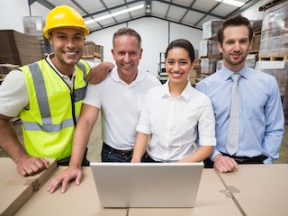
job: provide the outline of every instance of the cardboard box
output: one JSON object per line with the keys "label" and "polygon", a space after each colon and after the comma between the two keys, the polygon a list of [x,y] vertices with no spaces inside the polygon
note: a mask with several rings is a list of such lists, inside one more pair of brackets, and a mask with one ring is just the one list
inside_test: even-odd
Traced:
{"label": "cardboard box", "polygon": [[256,69],[260,71],[264,72],[271,75],[275,77],[278,83],[280,91],[280,95],[283,96],[288,96],[288,87],[287,83],[288,79],[288,62],[280,61],[259,61],[258,63],[257,61]]}
{"label": "cardboard box", "polygon": [[90,41],[86,41],[84,45],[84,47],[82,57],[83,59],[87,59],[96,58],[100,60],[101,61],[103,61],[103,46],[99,45],[96,45],[94,42]]}
{"label": "cardboard box", "polygon": [[261,34],[258,34],[254,35],[254,36],[252,40],[252,46],[250,52],[251,53],[258,53],[260,48]]}
{"label": "cardboard box", "polygon": [[204,40],[200,41],[200,47],[199,51],[200,57],[217,58],[222,58],[222,53],[219,52],[217,46],[218,43],[216,39],[210,39],[208,40]]}
{"label": "cardboard box", "polygon": [[203,31],[202,38],[204,39],[208,39],[215,38],[217,35],[217,33],[219,29],[222,25],[224,21],[222,20],[210,20],[210,21],[203,23]]}
{"label": "cardboard box", "polygon": [[216,216],[231,215],[235,216],[242,215],[237,207],[227,193],[228,192],[225,188],[214,169],[204,169],[202,175],[198,193],[196,199],[195,208],[129,208],[129,216],[151,216],[199,216],[204,216],[202,215],[211,216],[211,215]]}
{"label": "cardboard box", "polygon": [[288,186],[287,182],[288,176],[288,164],[275,164],[273,165],[240,165],[237,172],[227,173],[219,173],[219,175],[225,183],[230,190],[234,198],[236,203],[240,206],[246,215],[277,216],[281,216],[288,215],[287,199],[288,195]]}
{"label": "cardboard box", "polygon": [[2,74],[7,75],[10,71],[18,68],[19,67],[18,65],[6,64],[0,64],[0,74]]}
{"label": "cardboard box", "polygon": [[40,46],[40,44],[37,38],[37,37],[24,34],[11,30],[0,30],[0,63],[5,64],[7,63],[21,66],[32,63],[41,59],[42,57]]}
{"label": "cardboard box", "polygon": [[[273,7],[269,8],[269,10],[265,11],[262,24],[261,36],[260,47],[259,53],[261,57],[265,57],[272,56],[270,57],[284,56],[288,55],[287,49],[285,49],[288,43],[287,39],[288,29],[288,2],[284,0],[284,2],[279,4]],[[284,49],[283,48],[284,45]]]}
{"label": "cardboard box", "polygon": [[0,192],[1,196],[0,209],[0,215],[7,216],[14,215],[17,210],[37,191],[54,171],[56,168],[56,162],[50,160],[50,164],[49,168],[38,174],[33,176],[27,177],[23,177],[18,174],[16,168],[16,164],[9,158],[0,158],[1,163],[0,176]]}
{"label": "cardboard box", "polygon": [[213,74],[216,70],[216,65],[217,59],[201,58],[201,74],[205,74],[208,75]]}
{"label": "cardboard box", "polygon": [[87,215],[96,216],[124,216],[128,215],[128,210],[125,208],[102,208],[99,200],[96,187],[93,176],[92,171],[90,167],[83,167],[84,176],[80,185],[76,187],[75,183],[70,184],[68,190],[63,194],[59,190],[51,194],[46,191],[51,179],[67,168],[65,167],[59,167],[52,177],[46,183],[37,193],[35,193],[15,215],[18,216],[26,216],[37,215],[46,216],[57,215],[70,216],[89,216]]}

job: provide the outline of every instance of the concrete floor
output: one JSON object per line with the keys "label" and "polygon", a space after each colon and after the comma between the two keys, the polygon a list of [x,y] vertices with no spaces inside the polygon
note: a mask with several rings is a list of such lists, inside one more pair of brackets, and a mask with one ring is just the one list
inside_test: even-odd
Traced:
{"label": "concrete floor", "polygon": [[[102,134],[101,120],[101,116],[100,116],[95,125],[91,134],[90,139],[88,145],[88,159],[92,162],[100,162],[101,160],[101,156],[102,141],[102,137],[101,132]],[[286,125],[285,129],[285,133],[280,151],[280,158],[276,161],[273,163],[288,163],[288,125]],[[20,138],[21,139],[22,138],[21,131],[20,126],[21,128],[21,124],[19,121],[18,123],[14,125],[17,134]],[[6,155],[0,148],[0,157],[5,157]]]}

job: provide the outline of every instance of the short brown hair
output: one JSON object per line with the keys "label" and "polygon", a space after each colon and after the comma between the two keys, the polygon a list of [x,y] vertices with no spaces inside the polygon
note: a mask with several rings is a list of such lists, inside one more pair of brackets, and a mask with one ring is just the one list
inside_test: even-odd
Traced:
{"label": "short brown hair", "polygon": [[115,46],[115,40],[118,36],[127,35],[136,37],[136,38],[138,41],[139,46],[141,49],[141,40],[142,42],[140,34],[133,29],[129,28],[122,28],[120,29],[114,33],[113,38],[113,46]]}
{"label": "short brown hair", "polygon": [[249,39],[250,43],[253,37],[254,31],[253,33],[253,28],[250,22],[247,18],[240,15],[236,15],[236,16],[231,17],[225,20],[222,25],[220,29],[218,30],[217,37],[218,42],[221,44],[223,43],[224,37],[223,33],[226,28],[232,26],[241,26],[243,25],[247,27],[249,31]]}

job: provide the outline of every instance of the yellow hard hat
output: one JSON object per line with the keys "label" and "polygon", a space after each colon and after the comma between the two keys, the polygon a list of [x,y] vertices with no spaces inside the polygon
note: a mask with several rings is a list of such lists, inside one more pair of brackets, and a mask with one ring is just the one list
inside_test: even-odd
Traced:
{"label": "yellow hard hat", "polygon": [[61,5],[56,7],[49,12],[46,18],[46,23],[44,28],[43,31],[44,36],[48,39],[49,39],[49,35],[50,31],[56,28],[62,28],[71,27],[80,28],[83,30],[84,36],[85,36],[89,34],[89,30],[86,26],[84,20],[80,14],[74,9],[65,5]]}

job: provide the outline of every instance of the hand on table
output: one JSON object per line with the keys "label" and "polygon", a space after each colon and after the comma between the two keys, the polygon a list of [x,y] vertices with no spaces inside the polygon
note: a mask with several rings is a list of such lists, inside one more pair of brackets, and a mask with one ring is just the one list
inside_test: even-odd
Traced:
{"label": "hand on table", "polygon": [[238,165],[234,159],[227,156],[219,155],[217,155],[214,161],[214,167],[217,171],[225,173],[226,172],[230,172],[237,171],[238,169]]}
{"label": "hand on table", "polygon": [[24,156],[23,156],[16,162],[17,166],[17,170],[20,175],[25,176],[30,176],[38,173],[42,171],[47,168],[48,168],[49,164],[49,163],[47,160],[39,158],[34,158],[26,155]]}
{"label": "hand on table", "polygon": [[75,180],[76,184],[79,185],[80,185],[83,176],[83,172],[81,167],[79,168],[75,168],[69,167],[66,169],[52,180],[48,186],[47,191],[51,193],[55,192],[61,185],[61,192],[64,193],[67,189],[69,182],[72,182],[70,181]]}

